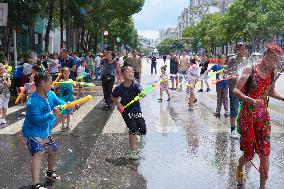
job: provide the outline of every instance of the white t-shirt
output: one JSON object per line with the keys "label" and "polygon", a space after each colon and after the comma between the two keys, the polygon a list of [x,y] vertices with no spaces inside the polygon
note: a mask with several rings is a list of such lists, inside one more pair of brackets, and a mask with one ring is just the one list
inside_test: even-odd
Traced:
{"label": "white t-shirt", "polygon": [[95,61],[96,65],[96,69],[98,67],[100,67],[101,61],[101,57],[100,56],[96,56]]}
{"label": "white t-shirt", "polygon": [[31,64],[27,63],[24,63],[23,66],[23,73],[24,75],[28,75],[31,74],[31,68],[32,68]]}
{"label": "white t-shirt", "polygon": [[57,73],[58,72],[59,60],[57,59],[53,59],[49,64],[50,69],[50,73]]}
{"label": "white t-shirt", "polygon": [[186,56],[181,56],[180,61],[180,71],[188,71],[188,66],[190,63],[190,58],[187,54]]}
{"label": "white t-shirt", "polygon": [[124,57],[119,57],[118,63],[120,64],[120,67],[122,67],[124,63],[123,58]]}
{"label": "white t-shirt", "polygon": [[85,67],[83,66],[79,66],[77,70],[77,75],[78,77],[82,76],[85,72]]}

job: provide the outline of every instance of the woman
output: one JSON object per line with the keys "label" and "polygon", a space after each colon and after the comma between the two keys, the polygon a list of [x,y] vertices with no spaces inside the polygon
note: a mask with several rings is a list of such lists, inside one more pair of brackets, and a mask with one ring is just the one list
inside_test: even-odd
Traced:
{"label": "woman", "polygon": [[234,95],[240,98],[242,102],[238,119],[239,123],[241,137],[240,140],[240,146],[244,154],[240,157],[236,172],[236,178],[239,184],[243,184],[246,178],[246,174],[244,168],[247,163],[253,159],[255,152],[258,153],[260,160],[260,189],[265,189],[266,182],[268,177],[270,149],[270,133],[271,129],[270,118],[267,108],[268,104],[268,96],[284,101],[284,95],[281,95],[275,91],[275,80],[277,76],[276,68],[280,61],[282,52],[281,47],[270,43],[267,47],[261,60],[254,65],[245,67],[245,68],[234,90]]}
{"label": "woman", "polygon": [[11,85],[10,75],[8,73],[4,68],[4,66],[1,62],[0,65],[0,116],[2,113],[2,116],[0,120],[0,124],[6,124],[6,120],[5,119],[8,107],[9,100],[10,96],[9,88]]}
{"label": "woman", "polygon": [[114,55],[113,56],[112,52],[107,52],[105,59],[101,61],[102,73],[101,71],[102,77],[102,84],[104,96],[105,102],[106,105],[104,109],[106,110],[110,110],[111,108],[112,101],[111,99],[112,89],[114,84],[115,78],[115,70],[116,64],[114,60],[113,61]]}

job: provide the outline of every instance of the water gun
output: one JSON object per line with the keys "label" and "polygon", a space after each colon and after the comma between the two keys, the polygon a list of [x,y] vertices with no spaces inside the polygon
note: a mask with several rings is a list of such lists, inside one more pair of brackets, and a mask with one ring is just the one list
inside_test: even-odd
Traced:
{"label": "water gun", "polygon": [[69,103],[63,104],[65,105],[60,105],[59,109],[60,109],[61,112],[72,107],[75,107],[77,105],[83,104],[92,99],[92,96],[90,95],[87,96],[82,98]]}
{"label": "water gun", "polygon": [[20,93],[16,99],[15,104],[16,105],[17,105],[22,96],[26,90],[24,87],[20,87]]}
{"label": "water gun", "polygon": [[84,78],[89,76],[89,74],[87,73],[85,73],[79,77],[77,77],[76,81],[78,82],[79,81],[83,81]]}
{"label": "water gun", "polygon": [[233,77],[229,77],[224,79],[212,80],[212,84],[216,84],[222,81],[230,80],[236,78],[236,76],[231,76]]}
{"label": "water gun", "polygon": [[139,99],[143,97],[148,93],[152,91],[157,85],[156,83],[158,83],[156,82],[154,83],[153,83],[150,85],[145,89],[140,92],[134,99],[124,106],[119,110],[121,114],[122,113],[123,113],[125,109],[135,102],[139,100]]}
{"label": "water gun", "polygon": [[93,87],[96,86],[95,84],[91,83],[84,82],[80,82],[72,81],[73,82],[69,81],[65,81],[63,82],[53,82],[53,84],[63,84],[70,83],[71,85],[72,82],[82,84],[80,85],[85,85]]}
{"label": "water gun", "polygon": [[216,75],[217,74],[223,73],[225,71],[224,68],[215,72],[212,72],[208,73],[208,77],[212,77]]}

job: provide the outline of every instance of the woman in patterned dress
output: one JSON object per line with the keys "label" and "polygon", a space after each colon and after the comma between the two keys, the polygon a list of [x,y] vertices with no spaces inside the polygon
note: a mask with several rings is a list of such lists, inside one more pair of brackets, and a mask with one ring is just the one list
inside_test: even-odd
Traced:
{"label": "woman in patterned dress", "polygon": [[[276,69],[280,60],[282,52],[281,48],[273,44],[269,44],[264,53],[262,60],[251,66],[247,66],[243,71],[243,73],[238,82],[234,90],[234,95],[240,98],[242,102],[239,118],[239,127],[241,136],[240,141],[240,148],[244,153],[240,158],[236,173],[236,178],[239,184],[244,184],[246,177],[244,170],[246,164],[253,159],[255,152],[260,156],[260,189],[264,189],[265,187],[268,176],[270,148],[270,135],[271,127],[269,114],[267,109],[268,103],[268,96],[284,101],[284,95],[281,95],[275,91],[275,86],[273,81],[277,75],[277,71]],[[251,82],[247,82],[249,77],[252,77]]]}

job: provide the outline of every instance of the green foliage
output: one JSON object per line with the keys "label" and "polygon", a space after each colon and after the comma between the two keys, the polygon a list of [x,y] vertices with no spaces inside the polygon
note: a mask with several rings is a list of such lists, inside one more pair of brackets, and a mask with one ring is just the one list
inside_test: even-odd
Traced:
{"label": "green foliage", "polygon": [[185,41],[181,39],[173,39],[167,38],[165,39],[159,43],[157,47],[158,47],[158,50],[160,54],[166,54],[171,50],[173,50],[178,51],[183,49],[184,47],[184,45]]}

